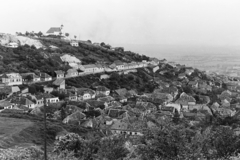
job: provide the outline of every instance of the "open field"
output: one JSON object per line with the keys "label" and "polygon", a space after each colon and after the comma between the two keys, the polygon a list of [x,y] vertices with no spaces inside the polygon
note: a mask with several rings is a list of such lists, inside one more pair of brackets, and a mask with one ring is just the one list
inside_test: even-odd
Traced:
{"label": "open field", "polygon": [[[35,145],[42,147],[44,143],[44,126],[43,119],[29,114],[13,113],[0,113],[0,148],[13,148],[17,146],[23,147]],[[98,131],[87,129],[77,126],[64,124],[59,121],[51,120],[47,120],[47,139],[48,149],[51,149],[55,140],[55,137],[61,133],[72,132],[77,133],[82,136],[84,137],[98,135]]]}
{"label": "open field", "polygon": [[18,145],[21,143],[26,145],[29,143],[27,139],[26,138],[28,137],[22,137],[20,133],[25,129],[33,125],[34,123],[30,121],[25,119],[21,119],[5,117],[0,117],[0,148],[4,148],[16,145]]}

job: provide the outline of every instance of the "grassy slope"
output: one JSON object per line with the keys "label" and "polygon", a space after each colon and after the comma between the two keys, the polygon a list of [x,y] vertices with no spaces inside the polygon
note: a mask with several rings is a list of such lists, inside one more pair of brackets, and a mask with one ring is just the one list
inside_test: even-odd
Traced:
{"label": "grassy slope", "polygon": [[[16,146],[25,146],[36,145],[43,146],[44,138],[44,124],[42,119],[32,115],[24,114],[0,113],[0,148],[8,148]],[[55,139],[56,135],[57,135],[62,132],[74,132],[84,137],[93,136],[97,136],[99,135],[97,131],[95,131],[88,129],[82,128],[78,126],[67,125],[62,123],[58,121],[48,120],[47,123],[47,141],[49,146],[51,147]]]}
{"label": "grassy slope", "polygon": [[54,50],[49,49],[49,48],[45,50],[41,49],[37,49],[31,46],[21,46],[15,49],[0,46],[0,74],[6,72],[18,72],[22,73],[27,72],[33,72],[39,70],[51,74],[56,70],[61,69],[66,71],[70,67],[66,64],[62,63],[59,57],[66,53],[71,54],[75,56],[81,60],[83,64],[89,64],[99,62],[111,63],[115,60],[121,60],[125,62],[137,61],[148,60],[148,57],[137,54],[129,51],[122,53],[117,52],[99,47],[90,44],[86,44],[80,43],[80,47],[74,47],[70,46],[69,42],[64,41],[59,39],[45,39],[40,39],[44,46],[48,46],[53,45],[58,47],[58,49]]}

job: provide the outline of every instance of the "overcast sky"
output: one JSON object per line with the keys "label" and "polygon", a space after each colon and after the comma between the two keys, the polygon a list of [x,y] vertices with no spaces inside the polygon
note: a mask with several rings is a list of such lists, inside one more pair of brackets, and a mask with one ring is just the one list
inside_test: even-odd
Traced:
{"label": "overcast sky", "polygon": [[75,35],[82,40],[86,40],[90,39],[94,42],[104,42],[112,44],[153,44],[208,45],[240,45],[240,0],[1,0],[0,19],[1,17],[0,32],[9,33],[32,31],[36,32],[41,31],[45,33],[50,27],[57,27],[63,24],[65,32],[69,32],[71,36]]}

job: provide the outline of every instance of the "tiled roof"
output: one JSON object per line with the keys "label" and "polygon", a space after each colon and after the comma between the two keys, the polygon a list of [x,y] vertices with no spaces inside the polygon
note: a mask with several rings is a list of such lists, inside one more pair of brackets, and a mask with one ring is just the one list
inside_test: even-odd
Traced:
{"label": "tiled roof", "polygon": [[60,70],[55,71],[56,74],[64,74],[64,71]]}
{"label": "tiled roof", "polygon": [[101,91],[106,92],[104,91],[109,91],[111,90],[104,86],[98,86],[97,88],[96,86],[96,91]]}
{"label": "tiled roof", "polygon": [[188,95],[184,92],[180,95],[180,97],[177,101],[176,99],[176,103],[183,104],[184,105],[188,103],[189,102],[196,102],[196,101],[193,97]]}
{"label": "tiled roof", "polygon": [[11,106],[13,104],[8,101],[1,101],[0,103],[0,107],[4,107]]}
{"label": "tiled roof", "polygon": [[82,96],[87,93],[89,93],[91,95],[95,94],[95,91],[92,90],[88,88],[77,88],[76,91],[77,89],[77,93],[78,95],[82,95]]}
{"label": "tiled roof", "polygon": [[7,78],[9,77],[5,74],[1,74],[3,75],[0,75],[0,78]]}
{"label": "tiled roof", "polygon": [[114,64],[119,65],[124,65],[124,63],[119,60],[115,60],[117,61],[114,61]]}
{"label": "tiled roof", "polygon": [[126,112],[126,111],[115,109],[110,109],[108,113],[108,116],[112,118],[117,118],[121,115]]}
{"label": "tiled roof", "polygon": [[109,102],[115,100],[113,97],[109,96],[105,97],[98,98],[99,101]]}
{"label": "tiled roof", "polygon": [[87,116],[85,114],[79,111],[77,111],[68,116],[63,120],[63,123],[75,122],[73,121],[78,122],[80,121],[80,120],[85,118]]}
{"label": "tiled roof", "polygon": [[65,84],[65,79],[56,79],[53,83],[54,85],[59,86],[64,82]]}
{"label": "tiled roof", "polygon": [[130,90],[127,92],[131,95],[137,95],[137,92],[134,90]]}
{"label": "tiled roof", "polygon": [[74,73],[79,72],[75,69],[70,69],[66,71],[69,73]]}
{"label": "tiled roof", "polygon": [[125,88],[121,88],[123,89],[118,89],[114,91],[119,95],[124,96],[125,96],[126,92],[127,94],[127,89]]}
{"label": "tiled roof", "polygon": [[28,105],[35,104],[33,102],[26,98],[18,97],[16,97],[12,99],[11,102],[12,103],[23,105]]}
{"label": "tiled roof", "polygon": [[94,68],[98,67],[94,64],[90,64],[86,65],[84,65],[82,66],[86,69],[90,68]]}
{"label": "tiled roof", "polygon": [[96,108],[100,108],[104,106],[104,102],[95,100],[89,100],[85,103],[87,103],[92,107]]}
{"label": "tiled roof", "polygon": [[59,27],[52,27],[46,32],[48,33],[61,32],[61,28]]}
{"label": "tiled roof", "polygon": [[43,99],[44,97],[47,98],[57,98],[51,94],[43,93],[45,94],[39,94],[35,96],[37,100]]}
{"label": "tiled roof", "polygon": [[51,76],[46,73],[40,73],[40,77],[43,78],[51,78]]}

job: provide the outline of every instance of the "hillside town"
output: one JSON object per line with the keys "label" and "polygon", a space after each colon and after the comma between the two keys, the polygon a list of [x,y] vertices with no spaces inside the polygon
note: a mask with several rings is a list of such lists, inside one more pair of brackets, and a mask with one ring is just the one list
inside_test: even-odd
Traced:
{"label": "hillside town", "polygon": [[[223,75],[212,72],[202,71],[196,68],[183,65],[164,59],[153,58],[127,51],[122,47],[113,47],[109,44],[71,39],[67,33],[63,37],[62,27],[51,27],[45,36],[35,33],[17,34],[22,39],[33,39],[32,45],[22,44],[18,39],[14,42],[10,35],[11,40],[1,41],[0,56],[1,64],[5,70],[0,73],[0,115],[8,117],[27,117],[34,120],[46,117],[49,126],[56,123],[61,126],[72,127],[76,130],[85,130],[84,141],[100,136],[100,140],[124,137],[124,142],[140,147],[149,141],[144,142],[156,129],[161,131],[168,127],[184,126],[184,134],[196,133],[195,137],[204,134],[213,126],[229,124],[235,124],[229,127],[234,135],[240,135],[240,125],[236,123],[240,120],[240,79],[236,77]],[[65,138],[80,136],[72,131],[62,135],[54,132],[53,140],[60,141]],[[9,59],[8,54],[12,54],[15,59],[13,64],[9,65]],[[130,155],[136,152],[134,148],[128,149]],[[168,133],[175,134],[176,130]],[[174,138],[174,135],[169,137]]]}
{"label": "hillside town", "polygon": [[[107,134],[127,134],[140,136],[144,134],[144,129],[156,125],[148,118],[153,116],[155,120],[160,121],[166,119],[187,119],[191,125],[197,124],[204,120],[208,119],[215,115],[222,117],[231,117],[239,115],[240,103],[240,85],[238,80],[234,80],[229,77],[212,74],[208,75],[195,69],[164,60],[159,60],[156,58],[151,58],[147,61],[125,63],[118,60],[109,65],[101,63],[81,65],[81,61],[75,57],[69,54],[65,54],[61,57],[62,63],[68,63],[72,68],[67,70],[67,72],[60,70],[55,70],[55,76],[53,77],[44,72],[32,73],[5,73],[0,76],[1,80],[1,89],[0,104],[1,112],[14,112],[27,113],[41,115],[44,105],[48,108],[54,107],[55,111],[48,114],[47,118],[60,120],[64,123],[69,124],[77,124],[83,127],[98,128],[102,130]],[[143,69],[147,73],[152,76],[152,80],[156,85],[152,93],[138,93],[135,89],[129,90],[125,88],[120,88],[115,90],[111,90],[105,86],[90,86],[87,88],[77,88],[73,86],[66,85],[65,81],[70,78],[95,74],[100,74],[98,81],[110,78],[115,73],[122,75],[137,73],[139,69]],[[42,92],[37,92],[33,94],[29,92],[29,84],[39,83],[42,88]],[[171,73],[175,78],[170,81],[165,81],[158,76],[165,76]],[[65,117],[61,116],[61,106],[64,106]],[[48,82],[46,86],[45,82]]]}

